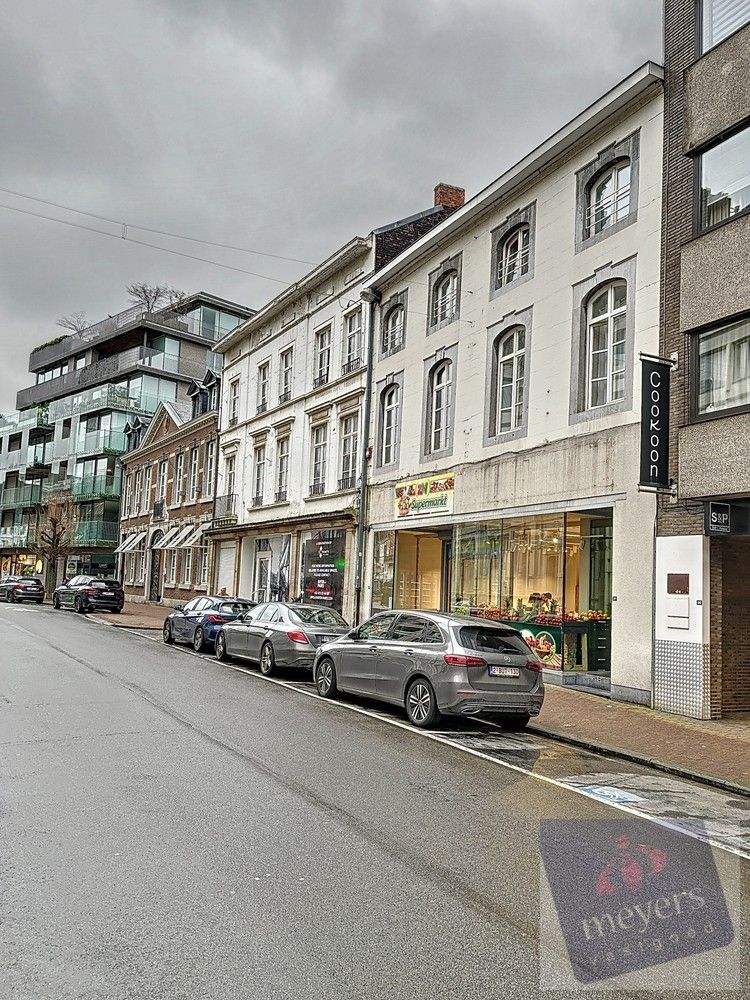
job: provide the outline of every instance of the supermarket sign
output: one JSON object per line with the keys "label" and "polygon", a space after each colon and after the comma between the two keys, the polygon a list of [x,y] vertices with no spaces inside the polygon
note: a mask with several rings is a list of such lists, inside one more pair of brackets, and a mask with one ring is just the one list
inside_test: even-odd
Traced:
{"label": "supermarket sign", "polygon": [[438,475],[399,483],[395,488],[394,494],[395,516],[397,521],[426,516],[453,514],[455,477],[452,472]]}

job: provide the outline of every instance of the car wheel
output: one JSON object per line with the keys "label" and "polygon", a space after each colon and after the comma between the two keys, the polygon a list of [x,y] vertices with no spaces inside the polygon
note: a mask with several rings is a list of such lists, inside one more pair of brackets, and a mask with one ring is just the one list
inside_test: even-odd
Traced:
{"label": "car wheel", "polygon": [[6,602],[9,603],[13,603],[15,599],[13,590],[8,590],[6,596]]}
{"label": "car wheel", "polygon": [[77,613],[81,614],[85,614],[85,607],[81,597],[77,596],[75,599],[74,608]]}
{"label": "car wheel", "polygon": [[219,661],[226,662],[230,661],[231,658],[226,649],[226,640],[223,632],[220,632],[216,638],[215,647],[215,653],[216,657]]}
{"label": "car wheel", "polygon": [[193,640],[193,648],[195,652],[200,653],[204,651],[206,645],[203,631],[200,626],[195,629]]}
{"label": "car wheel", "polygon": [[333,662],[329,657],[324,657],[317,665],[315,672],[315,683],[318,694],[323,698],[330,699],[335,698],[338,693],[335,666]]}
{"label": "car wheel", "polygon": [[59,597],[57,594],[53,594],[52,603],[52,607],[56,610],[60,610],[61,606]]}
{"label": "car wheel", "polygon": [[164,624],[163,629],[163,639],[164,643],[169,644],[174,644],[174,638],[172,632],[171,624],[168,619]]}
{"label": "car wheel", "polygon": [[262,646],[259,665],[262,676],[271,676],[276,670],[275,658],[272,646],[269,642],[265,642]]}
{"label": "car wheel", "polygon": [[433,725],[440,716],[434,691],[430,683],[423,678],[416,678],[409,686],[406,694],[405,705],[408,718],[413,725],[419,728],[426,729]]}
{"label": "car wheel", "polygon": [[522,714],[510,715],[501,717],[499,721],[502,728],[511,731],[521,731],[526,728],[530,720],[530,714]]}

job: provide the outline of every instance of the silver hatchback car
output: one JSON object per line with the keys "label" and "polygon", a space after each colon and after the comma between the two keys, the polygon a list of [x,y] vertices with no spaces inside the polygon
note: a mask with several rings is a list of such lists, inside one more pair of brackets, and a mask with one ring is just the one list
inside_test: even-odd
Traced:
{"label": "silver hatchback car", "polygon": [[270,676],[281,666],[311,670],[316,649],[320,644],[347,633],[350,626],[337,612],[324,606],[305,604],[286,604],[279,601],[258,605],[237,620],[225,624],[217,634],[215,644],[216,657],[220,660],[229,660],[235,657],[257,662],[263,675]]}
{"label": "silver hatchback car", "polygon": [[502,726],[519,731],[540,711],[544,697],[542,664],[519,633],[508,626],[464,616],[427,612],[404,611],[380,613],[343,637],[317,648],[313,671],[317,691],[323,698],[332,698],[339,691],[375,698],[405,707],[409,719],[416,727],[427,728],[436,723],[441,714],[467,716],[490,713],[499,716]]}

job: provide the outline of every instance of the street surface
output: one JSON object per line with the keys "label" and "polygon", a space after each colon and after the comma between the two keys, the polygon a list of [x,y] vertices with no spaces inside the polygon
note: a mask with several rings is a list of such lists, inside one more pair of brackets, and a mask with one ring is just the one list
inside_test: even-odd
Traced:
{"label": "street surface", "polygon": [[[367,702],[322,703],[304,681],[290,676],[280,683],[68,613],[0,604],[3,649],[0,664],[0,939],[2,1000],[232,1000],[244,998],[535,998],[566,965],[565,945],[551,934],[549,893],[540,863],[540,824],[603,821],[619,823],[647,815],[649,843],[667,835],[714,858],[735,926],[734,960],[742,942],[738,908],[748,902],[750,802],[633,765],[585,753],[557,743],[470,723],[447,724],[430,737],[412,731],[397,713]],[[658,967],[685,996],[702,997],[701,968],[723,989],[712,996],[738,996],[748,985],[724,959],[731,946]],[[592,992],[614,998],[635,995],[604,980]],[[561,849],[561,864],[575,865],[574,851]]]}

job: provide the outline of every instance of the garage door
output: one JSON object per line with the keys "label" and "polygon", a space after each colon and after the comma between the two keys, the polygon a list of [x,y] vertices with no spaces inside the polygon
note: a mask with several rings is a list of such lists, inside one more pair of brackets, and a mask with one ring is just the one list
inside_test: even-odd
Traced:
{"label": "garage door", "polygon": [[221,591],[222,588],[226,588],[227,592],[234,596],[234,583],[236,548],[236,542],[220,542],[218,549],[217,574],[217,591]]}

